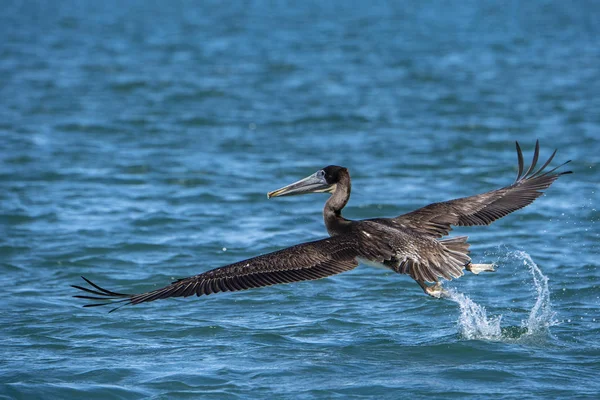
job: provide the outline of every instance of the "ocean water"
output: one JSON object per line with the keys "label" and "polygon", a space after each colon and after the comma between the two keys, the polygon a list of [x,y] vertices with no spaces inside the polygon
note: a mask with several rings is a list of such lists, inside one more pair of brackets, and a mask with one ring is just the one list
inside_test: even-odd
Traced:
{"label": "ocean water", "polygon": [[[0,398],[153,399],[512,398],[598,398],[600,391],[600,192],[600,10],[595,2],[371,2],[367,3],[271,2],[93,2],[5,1],[0,11],[0,303]],[[409,277],[366,266],[327,279],[198,298],[164,300],[107,313],[105,308],[83,308],[71,284],[82,284],[81,274],[115,291],[143,292],[209,269],[326,235],[321,214],[325,194],[267,200],[266,193],[335,163],[350,168],[354,189],[344,216],[355,219],[398,215],[429,203],[483,192],[511,183],[516,173],[515,139],[530,160],[536,138],[541,141],[542,159],[558,148],[555,164],[571,159],[572,175],[563,176],[534,204],[486,227],[458,228],[452,234],[469,235],[474,262],[496,262],[498,272],[446,282],[452,297],[443,301],[427,297]]]}

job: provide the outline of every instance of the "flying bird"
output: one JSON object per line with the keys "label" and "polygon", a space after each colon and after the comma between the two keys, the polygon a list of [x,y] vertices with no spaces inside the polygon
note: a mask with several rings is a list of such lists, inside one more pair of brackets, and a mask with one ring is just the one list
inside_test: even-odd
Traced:
{"label": "flying bird", "polygon": [[466,270],[476,274],[485,271],[494,271],[494,264],[474,264],[471,260],[466,236],[446,238],[453,226],[486,225],[530,204],[560,176],[572,171],[555,172],[571,160],[545,172],[556,153],[556,149],[542,166],[536,170],[539,153],[539,140],[535,147],[532,163],[525,173],[522,151],[517,141],[518,173],[515,181],[506,187],[480,194],[432,204],[393,218],[380,218],[360,220],[350,220],[343,217],[342,212],[350,197],[351,181],[348,169],[340,166],[330,165],[303,179],[267,194],[268,198],[313,193],[329,193],[323,212],[324,221],[329,234],[328,238],[304,243],[207,271],[194,276],[180,279],[164,287],[141,294],[118,293],[103,288],[82,276],[91,287],[71,286],[86,293],[74,297],[96,301],[83,307],[117,305],[111,312],[125,305],[133,305],[173,297],[201,296],[221,292],[237,291],[277,284],[320,279],[354,269],[361,262],[383,266],[395,272],[408,275],[416,281],[425,293],[434,297],[444,297],[447,292],[442,288],[440,279],[450,280],[462,276]]}

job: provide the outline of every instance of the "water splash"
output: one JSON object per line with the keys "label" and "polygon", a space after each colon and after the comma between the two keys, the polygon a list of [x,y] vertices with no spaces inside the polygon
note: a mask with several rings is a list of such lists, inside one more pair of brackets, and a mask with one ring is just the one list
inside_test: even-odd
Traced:
{"label": "water splash", "polygon": [[528,319],[522,322],[522,327],[527,329],[527,334],[531,335],[540,334],[546,334],[551,326],[557,325],[556,314],[551,307],[548,279],[541,271],[537,265],[527,253],[523,251],[517,251],[512,254],[523,260],[523,264],[527,266],[532,276],[534,285],[536,292],[536,301],[530,312]]}
{"label": "water splash", "polygon": [[481,306],[473,301],[467,296],[452,290],[448,290],[449,295],[449,299],[455,302],[459,305],[461,314],[459,318],[458,325],[461,336],[467,339],[475,339],[498,340],[502,339],[501,324],[500,326],[502,316],[488,318],[485,307]]}
{"label": "water splash", "polygon": [[511,261],[520,261],[527,267],[532,279],[535,290],[535,302],[529,313],[528,319],[522,320],[520,327],[515,326],[501,327],[502,315],[488,317],[485,307],[476,303],[466,295],[452,290],[448,290],[449,299],[457,303],[460,309],[460,315],[458,321],[458,328],[461,336],[470,340],[476,339],[506,341],[523,341],[527,338],[546,337],[549,332],[549,327],[557,324],[556,315],[551,306],[548,279],[528,254],[523,251],[516,251],[508,253],[502,263],[507,264]]}

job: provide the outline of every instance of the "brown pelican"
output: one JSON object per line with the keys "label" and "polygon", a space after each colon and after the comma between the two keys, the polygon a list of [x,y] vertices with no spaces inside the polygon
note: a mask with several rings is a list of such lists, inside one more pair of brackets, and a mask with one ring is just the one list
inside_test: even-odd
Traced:
{"label": "brown pelican", "polygon": [[72,286],[93,295],[77,295],[73,297],[97,301],[84,307],[118,304],[111,312],[125,305],[133,305],[173,297],[201,296],[220,292],[237,291],[283,283],[319,279],[354,269],[362,261],[386,267],[398,273],[410,275],[428,295],[442,298],[446,293],[441,286],[440,278],[448,280],[462,276],[465,269],[476,274],[483,271],[494,271],[494,264],[473,264],[469,255],[467,236],[440,239],[449,234],[453,226],[488,225],[494,221],[530,204],[560,176],[572,171],[554,172],[569,161],[548,171],[544,171],[556,154],[556,150],[541,168],[535,170],[539,154],[539,142],[536,142],[532,163],[525,173],[522,151],[517,141],[518,171],[517,178],[511,185],[481,194],[432,204],[403,215],[392,218],[380,218],[354,221],[344,218],[340,213],[350,198],[351,182],[348,170],[343,167],[330,165],[299,181],[269,193],[267,198],[313,193],[331,193],[322,211],[329,238],[300,244],[178,280],[162,288],[139,294],[124,294],[107,290],[82,277],[91,287]]}

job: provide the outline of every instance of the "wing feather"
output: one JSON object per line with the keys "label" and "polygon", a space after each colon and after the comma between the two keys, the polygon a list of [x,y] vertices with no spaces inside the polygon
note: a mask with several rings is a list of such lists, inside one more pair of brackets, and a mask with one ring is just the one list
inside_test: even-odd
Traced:
{"label": "wing feather", "polygon": [[524,174],[524,164],[522,152],[517,141],[516,145],[518,161],[518,171],[517,178],[513,184],[502,188],[481,194],[433,204],[424,207],[392,219],[393,223],[420,233],[439,238],[448,234],[454,226],[488,225],[494,221],[528,205],[543,194],[543,190],[547,189],[559,176],[571,173],[571,171],[555,173],[558,168],[570,162],[570,160],[544,173],[544,171],[556,154],[556,150],[540,169],[534,172],[539,156],[539,140],[536,144],[532,163]]}
{"label": "wing feather", "polygon": [[306,243],[211,270],[198,275],[178,280],[167,286],[149,292],[138,294],[129,294],[110,291],[99,286],[86,278],[82,277],[93,289],[75,285],[75,288],[95,296],[77,295],[73,297],[91,300],[99,300],[103,303],[86,304],[86,307],[114,304],[121,304],[112,310],[113,311],[124,305],[133,305],[173,297],[187,297],[193,295],[201,296],[220,292],[237,291],[277,284],[319,279],[353,269],[358,265],[355,239],[348,235],[342,235]]}

